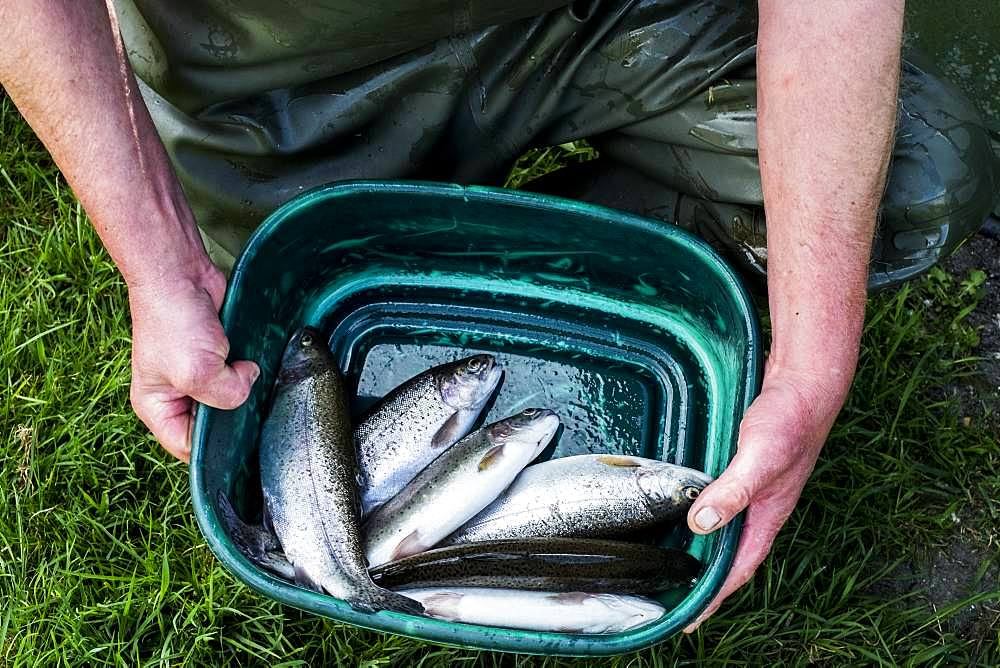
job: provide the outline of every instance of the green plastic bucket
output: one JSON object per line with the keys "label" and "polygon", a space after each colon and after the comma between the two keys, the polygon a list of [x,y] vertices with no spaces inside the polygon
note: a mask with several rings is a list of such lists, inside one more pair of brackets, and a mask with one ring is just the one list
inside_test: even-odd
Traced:
{"label": "green plastic bucket", "polygon": [[543,458],[590,452],[634,454],[677,462],[718,475],[734,455],[740,419],[759,389],[761,362],[759,326],[752,304],[735,273],[706,243],[672,226],[606,208],[524,192],[428,183],[346,182],[310,190],[276,210],[253,235],[234,269],[221,315],[234,359],[257,360],[262,372],[247,403],[233,411],[198,407],[190,471],[195,516],[211,550],[238,579],[279,602],[351,624],[434,642],[483,649],[545,654],[602,655],[633,651],[666,639],[695,618],[719,589],[729,569],[739,537],[740,519],[709,537],[695,537],[683,526],[654,537],[660,543],[683,548],[704,562],[705,570],[691,591],[669,592],[660,597],[668,612],[656,622],[625,633],[598,636],[531,632],[461,624],[392,612],[360,613],[340,600],[297,587],[255,567],[240,554],[221,525],[215,499],[220,490],[228,493],[245,519],[259,517],[261,501],[256,442],[284,344],[295,327],[311,323],[329,334],[331,347],[357,398],[356,411],[420,369],[474,351],[494,352],[506,369],[505,381],[490,414],[492,420],[528,405],[548,406],[561,415],[565,428]]}

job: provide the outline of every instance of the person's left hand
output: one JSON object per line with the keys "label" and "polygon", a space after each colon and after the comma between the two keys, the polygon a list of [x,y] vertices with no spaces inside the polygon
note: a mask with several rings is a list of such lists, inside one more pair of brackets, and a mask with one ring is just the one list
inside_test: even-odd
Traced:
{"label": "person's left hand", "polygon": [[813,468],[835,418],[845,399],[850,379],[834,378],[821,379],[809,373],[778,369],[770,364],[764,376],[762,390],[745,415],[740,427],[737,454],[722,475],[705,489],[689,511],[688,524],[694,533],[705,534],[718,530],[745,508],[747,512],[736,556],[721,590],[695,622],[684,629],[691,634],[701,623],[715,612],[727,597],[747,582],[767,555],[778,532],[790,515]]}

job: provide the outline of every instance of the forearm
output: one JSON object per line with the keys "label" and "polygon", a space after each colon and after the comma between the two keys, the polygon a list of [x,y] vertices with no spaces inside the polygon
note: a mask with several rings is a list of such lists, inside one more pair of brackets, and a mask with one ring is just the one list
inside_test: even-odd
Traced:
{"label": "forearm", "polygon": [[813,3],[767,0],[761,2],[758,55],[759,154],[768,230],[768,283],[773,336],[770,370],[793,370],[842,395],[847,391],[856,363],[865,305],[868,262],[878,206],[882,195],[895,122],[903,6],[902,0],[839,1],[825,4],[820,12]]}
{"label": "forearm", "polygon": [[737,452],[723,473],[699,495],[688,516],[689,528],[702,535],[717,530],[745,510],[745,519],[736,556],[719,593],[686,632],[693,632],[724,600],[751,578],[794,508],[847,393],[856,364],[865,306],[868,262],[877,211],[884,184],[895,119],[903,0],[834,0],[830,3],[778,0],[761,0],[758,42],[758,145],[768,231],[768,280],[772,336],[771,353],[761,391],[741,421]]}
{"label": "forearm", "polygon": [[212,270],[186,200],[142,99],[103,0],[0,0],[0,82],[48,149],[91,218],[100,237],[130,286],[154,286],[183,277],[196,278]]}

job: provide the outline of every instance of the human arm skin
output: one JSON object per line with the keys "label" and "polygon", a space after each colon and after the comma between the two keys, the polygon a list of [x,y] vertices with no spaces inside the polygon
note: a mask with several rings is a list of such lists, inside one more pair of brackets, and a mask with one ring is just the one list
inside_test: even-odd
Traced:
{"label": "human arm skin", "polygon": [[903,0],[838,0],[822,3],[780,0],[761,0],[757,57],[758,87],[758,145],[767,225],[769,305],[773,339],[761,391],[742,421],[737,454],[720,478],[704,490],[687,515],[690,528],[701,535],[719,529],[745,508],[748,512],[733,567],[720,592],[697,621],[685,630],[691,632],[752,576],[769,551],[778,532],[792,512],[849,389],[856,365],[864,316],[869,255],[891,147],[896,116],[903,10]]}
{"label": "human arm skin", "polygon": [[227,366],[228,343],[218,318],[226,280],[209,260],[184,195],[151,120],[122,49],[109,8],[103,0],[0,0],[0,83],[39,136],[85,208],[103,242],[128,285],[133,328],[133,350],[131,398],[135,411],[169,453],[186,461],[189,456],[192,398],[225,410],[243,403],[259,370],[254,362],[240,361]]}

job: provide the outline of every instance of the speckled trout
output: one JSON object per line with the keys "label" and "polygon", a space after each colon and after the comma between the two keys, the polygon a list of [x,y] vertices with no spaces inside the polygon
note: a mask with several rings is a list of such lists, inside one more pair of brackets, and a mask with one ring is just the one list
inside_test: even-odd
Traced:
{"label": "speckled trout", "polygon": [[382,565],[370,571],[373,581],[386,588],[463,587],[505,588],[555,592],[566,591],[583,591],[595,593],[646,593],[691,586],[701,570],[701,561],[681,550],[612,540],[553,538],[528,538],[478,542],[433,549]]}
{"label": "speckled trout", "polygon": [[701,491],[713,479],[700,471],[657,460],[622,455],[578,455],[546,461],[526,468],[506,491],[480,513],[443,541],[443,545],[502,539],[536,537],[606,537],[624,534],[681,519]]}
{"label": "speckled trout", "polygon": [[358,470],[344,386],[335,362],[317,330],[307,327],[296,332],[286,346],[276,382],[271,412],[264,424],[260,440],[260,469],[266,515],[294,572],[295,583],[343,599],[358,610],[372,612],[384,609],[420,613],[421,604],[375,585],[368,576],[359,531]]}
{"label": "speckled trout", "polygon": [[357,426],[354,434],[359,464],[363,475],[362,512],[364,516],[394,496],[426,466],[445,450],[467,435],[499,382],[502,372],[492,355],[480,354],[435,367],[407,381],[392,391],[364,416]]}
{"label": "speckled trout", "polygon": [[485,507],[512,482],[519,472],[544,449],[559,428],[559,418],[549,409],[529,408],[516,415],[487,426],[467,436],[443,453],[422,471],[397,495],[373,512],[364,525],[365,553],[371,567],[427,550]]}
{"label": "speckled trout", "polygon": [[451,621],[527,630],[587,634],[598,634],[622,632],[653,622],[664,614],[665,608],[654,601],[636,596],[602,593],[564,592],[559,593],[502,589],[472,588],[420,588],[399,590],[404,594],[423,603],[426,615]]}

